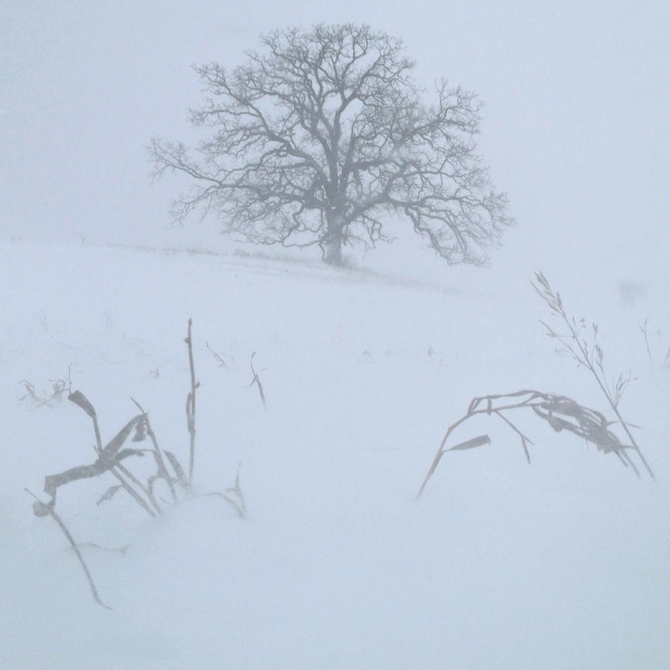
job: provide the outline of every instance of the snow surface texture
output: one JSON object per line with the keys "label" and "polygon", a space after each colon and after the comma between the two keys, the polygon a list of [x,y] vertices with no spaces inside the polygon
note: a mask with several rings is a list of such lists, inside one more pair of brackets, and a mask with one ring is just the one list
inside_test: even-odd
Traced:
{"label": "snow surface texture", "polygon": [[[567,1],[416,0],[404,3],[318,2],[117,0],[113,3],[5,0],[0,5],[0,445],[0,669],[354,670],[361,669],[665,670],[670,667],[669,389],[670,303],[668,200],[670,137],[667,61],[670,3],[664,0]],[[167,230],[168,201],[188,185],[175,178],[151,184],[144,146],[154,134],[196,144],[186,113],[202,101],[192,62],[237,66],[262,33],[284,26],[357,21],[402,37],[428,91],[440,76],[481,95],[485,103],[481,148],[497,188],[508,192],[519,227],[507,234],[489,269],[448,268],[409,237],[355,261],[363,270],[336,271],[296,256],[235,254],[235,247],[216,237],[216,221]],[[71,403],[31,406],[21,380],[48,394],[52,379],[67,378],[95,404],[106,441],[136,412],[131,396],[147,409],[163,447],[186,457],[188,445],[184,407],[190,379],[183,336],[192,317],[199,388],[196,490],[202,493],[231,486],[238,471],[250,515],[244,522],[215,497],[191,500],[155,521],[123,494],[96,508],[95,502],[111,482],[109,477],[69,484],[58,493],[58,509],[79,542],[127,549],[123,554],[83,547],[108,612],[94,603],[75,556],[53,520],[34,517],[24,486],[42,496],[43,477],[94,460],[89,417]],[[609,377],[630,371],[635,378],[620,405],[658,478],[638,480],[616,460],[527,416],[517,420],[533,442],[529,467],[517,437],[500,422],[467,423],[455,437],[492,436],[490,446],[446,455],[420,500],[414,498],[445,430],[464,413],[473,396],[531,388],[568,395],[593,409],[607,409],[593,381],[568,358],[557,356],[538,321],[550,316],[527,282],[541,268],[573,314],[598,323]],[[202,248],[222,256],[154,253],[104,244]],[[265,411],[251,382],[249,359],[253,351],[268,400]],[[206,344],[225,358],[221,367]]]}
{"label": "snow surface texture", "polygon": [[[607,409],[593,382],[567,358],[557,356],[537,320],[549,315],[524,278],[508,270],[445,271],[438,282],[428,261],[403,277],[385,272],[381,260],[367,270],[337,270],[310,262],[246,255],[157,254],[139,250],[83,246],[0,244],[3,453],[1,475],[0,668],[394,669],[491,668],[670,668],[670,513],[667,403],[670,371],[662,366],[669,339],[654,311],[667,297],[653,281],[635,308],[621,294],[615,275],[591,293],[570,287],[563,295],[568,311],[598,318],[611,375],[630,369],[635,378],[621,405],[658,477],[638,479],[617,460],[567,434],[555,434],[533,416],[517,419],[534,443],[529,467],[516,436],[498,421],[467,422],[459,437],[490,433],[492,445],[446,455],[420,500],[414,498],[446,427],[462,416],[473,396],[532,388],[569,395],[596,409]],[[112,481],[110,476],[68,484],[59,491],[57,508],[79,542],[126,550],[122,553],[86,546],[82,549],[110,612],[94,604],[76,557],[51,519],[34,517],[24,486],[42,495],[43,477],[92,460],[94,439],[89,418],[69,401],[38,407],[24,395],[22,379],[47,394],[52,379],[67,378],[95,404],[106,441],[136,412],[131,396],[147,409],[161,444],[186,459],[188,444],[184,408],[190,377],[184,339],[188,317],[193,318],[197,376],[200,382],[195,487],[201,493],[230,487],[238,471],[250,517],[243,521],[219,499],[202,497],[181,503],[162,518],[151,519],[123,493],[97,508],[95,502]],[[249,359],[253,351],[268,400],[265,410],[251,381]],[[639,327],[647,313],[649,317],[649,354]],[[206,345],[227,361],[223,367]]]}

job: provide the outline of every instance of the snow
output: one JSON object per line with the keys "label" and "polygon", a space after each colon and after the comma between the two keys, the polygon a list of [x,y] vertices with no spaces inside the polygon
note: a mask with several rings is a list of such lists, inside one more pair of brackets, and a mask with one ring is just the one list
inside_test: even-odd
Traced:
{"label": "snow", "polygon": [[[165,2],[119,0],[114,4],[4,1],[0,27],[0,528],[0,669],[365,669],[664,670],[670,666],[669,390],[668,155],[667,37],[670,3],[505,3],[422,0],[410,3],[308,3],[256,0]],[[151,136],[197,142],[186,118],[202,97],[190,65],[214,61],[233,68],[258,44],[258,35],[287,25],[360,22],[403,38],[428,92],[441,76],[478,94],[486,104],[479,146],[497,188],[508,193],[518,228],[508,231],[489,268],[450,268],[399,227],[395,244],[354,258],[346,271],[327,268],[311,255],[237,246],[217,236],[213,218],[168,229],[168,202],[189,184],[174,178],[150,184],[145,148]],[[528,283],[540,268],[563,297],[569,313],[597,323],[609,378],[634,377],[620,406],[657,476],[637,478],[616,459],[527,415],[514,417],[533,442],[529,466],[516,434],[493,418],[466,422],[453,437],[464,441],[487,432],[492,445],[446,455],[421,498],[415,496],[445,432],[476,396],[530,388],[567,395],[594,409],[607,410],[596,383],[568,357],[557,355],[538,320],[552,318]],[[52,519],[34,517],[28,489],[43,498],[44,477],[95,460],[91,420],[67,399],[37,407],[26,395],[25,381],[42,397],[67,377],[97,408],[104,441],[109,439],[138,411],[131,398],[145,406],[162,446],[188,460],[185,400],[190,384],[185,335],[191,317],[199,382],[194,496],[151,519],[124,493],[96,507],[112,476],[70,483],[59,491],[57,509],[77,539],[109,611],[94,603],[76,556]],[[202,494],[231,487],[238,473],[249,516],[242,521],[224,500]],[[264,409],[249,366],[252,353],[268,402]]]}
{"label": "snow", "polygon": [[[294,668],[662,668],[670,666],[670,553],[666,398],[670,381],[662,362],[670,341],[663,334],[664,277],[641,273],[648,290],[631,304],[619,295],[617,271],[594,278],[593,292],[576,289],[569,271],[549,278],[573,314],[599,321],[611,377],[630,370],[635,379],[621,404],[658,479],[638,478],[615,458],[526,416],[517,419],[534,442],[529,467],[515,433],[490,419],[466,423],[459,434],[464,440],[487,431],[492,445],[445,455],[421,499],[415,496],[446,428],[463,415],[473,396],[531,388],[565,394],[597,409],[606,408],[592,379],[567,358],[556,355],[538,320],[551,318],[518,267],[504,260],[485,270],[446,270],[426,252],[399,270],[396,261],[408,249],[374,253],[341,271],[308,259],[254,252],[211,254],[84,245],[0,243],[3,458],[1,473],[0,668]],[[132,397],[146,408],[161,444],[187,462],[188,444],[184,407],[190,381],[185,338],[188,318],[192,318],[198,381],[196,494],[226,490],[239,475],[249,515],[243,521],[220,498],[196,495],[152,519],[122,492],[98,507],[94,503],[112,482],[111,476],[71,483],[59,491],[57,509],[78,541],[109,611],[94,603],[77,559],[53,521],[35,517],[25,487],[42,496],[43,477],[94,460],[92,427],[83,411],[65,400],[38,407],[24,396],[23,379],[47,394],[52,379],[68,379],[95,404],[105,442],[136,412]],[[639,326],[648,314],[656,325],[650,333],[651,362]],[[252,382],[251,353],[268,401],[265,409]]]}

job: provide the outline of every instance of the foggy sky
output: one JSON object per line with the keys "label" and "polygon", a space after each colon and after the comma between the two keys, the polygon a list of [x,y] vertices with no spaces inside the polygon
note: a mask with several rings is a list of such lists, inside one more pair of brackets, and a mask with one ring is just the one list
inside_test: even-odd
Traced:
{"label": "foggy sky", "polygon": [[169,229],[168,203],[184,184],[168,177],[152,186],[145,151],[150,136],[189,140],[188,109],[200,103],[199,83],[189,66],[213,60],[230,67],[242,62],[244,50],[256,47],[259,34],[279,27],[350,21],[366,23],[404,39],[409,57],[417,61],[417,77],[428,86],[438,76],[478,93],[486,103],[481,148],[497,189],[508,192],[518,228],[505,237],[505,248],[492,256],[549,269],[568,260],[587,274],[603,264],[620,264],[622,276],[632,276],[663,261],[670,237],[667,231],[670,139],[666,112],[670,105],[667,38],[670,28],[670,6],[665,2],[516,2],[417,0],[389,8],[386,3],[269,1],[249,0],[170,2],[123,0],[113,3],[1,0],[0,15],[0,238],[101,242],[170,244],[172,239],[216,239],[216,221],[193,218],[186,230]]}

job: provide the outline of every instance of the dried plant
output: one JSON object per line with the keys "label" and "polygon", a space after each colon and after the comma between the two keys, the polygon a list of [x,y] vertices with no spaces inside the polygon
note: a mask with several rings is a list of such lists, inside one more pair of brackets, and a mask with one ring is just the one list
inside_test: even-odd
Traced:
{"label": "dried plant", "polygon": [[[565,332],[559,332],[545,322],[540,322],[546,327],[547,335],[558,342],[558,351],[572,356],[579,366],[586,368],[593,376],[616,417],[615,421],[608,420],[603,413],[584,406],[566,396],[527,390],[501,395],[490,395],[473,399],[465,415],[449,427],[435,455],[417,495],[421,495],[445,453],[450,451],[471,449],[491,443],[490,436],[484,434],[450,446],[449,439],[457,428],[472,418],[479,415],[496,416],[509,426],[518,436],[527,459],[530,464],[530,453],[528,447],[532,442],[510,419],[508,414],[515,411],[530,410],[557,432],[566,430],[593,444],[604,453],[614,453],[625,466],[629,467],[640,477],[640,471],[632,457],[633,453],[650,476],[654,478],[653,472],[622,415],[619,406],[626,389],[632,380],[630,376],[619,375],[616,381],[609,383],[604,367],[604,352],[598,341],[598,325],[592,324],[589,338],[584,334],[588,329],[584,319],[577,320],[567,314],[560,294],[552,289],[547,279],[541,272],[536,272],[536,281],[531,283],[536,292],[548,305],[553,315],[561,321]],[[625,444],[612,429],[616,425],[620,426],[629,442]]]}
{"label": "dried plant", "polygon": [[26,490],[36,501],[33,505],[34,514],[39,517],[51,516],[58,525],[70,544],[86,576],[93,598],[98,604],[107,609],[112,609],[102,601],[98,593],[97,588],[90,571],[84,559],[79,546],[66,525],[60,516],[55,511],[52,504],[45,503],[27,489]]}
{"label": "dried plant", "polygon": [[191,385],[191,390],[187,397],[186,410],[188,431],[190,436],[189,459],[189,474],[188,483],[191,488],[194,469],[196,429],[196,391],[200,382],[196,382],[194,364],[191,329],[192,329],[192,319],[188,320],[188,333],[185,341],[187,345],[190,371]]}
{"label": "dried plant", "polygon": [[[639,327],[644,339],[646,352],[650,363],[651,368],[657,367],[652,352],[649,331],[649,316],[647,316],[644,321]],[[661,362],[661,367],[668,367],[670,364],[670,347],[666,353],[662,363]],[[653,335],[657,337],[661,336],[661,331],[658,329]]]}
{"label": "dried plant", "polygon": [[519,438],[527,460],[530,464],[530,454],[528,446],[534,444],[509,418],[508,413],[531,410],[537,417],[544,420],[555,432],[568,431],[595,445],[603,453],[614,453],[625,466],[630,466],[635,472],[639,473],[628,452],[633,446],[622,443],[618,436],[610,429],[611,424],[602,413],[581,405],[569,397],[532,390],[523,390],[514,393],[477,397],[472,400],[465,415],[449,426],[418,492],[417,497],[421,495],[445,453],[449,451],[466,450],[490,444],[490,437],[486,433],[449,447],[449,440],[455,430],[467,421],[477,416],[494,416],[500,419],[514,431]]}
{"label": "dried plant", "polygon": [[215,496],[223,499],[233,507],[240,518],[245,519],[247,515],[246,505],[244,496],[240,486],[239,475],[239,469],[234,483],[234,485],[226,489],[224,493],[218,492],[211,492],[204,495],[209,496]]}
{"label": "dried plant", "polygon": [[253,364],[253,359],[257,352],[253,352],[250,358],[250,364],[252,375],[253,375],[252,380],[247,386],[246,388],[250,388],[251,386],[256,385],[258,389],[260,398],[263,404],[264,408],[266,408],[266,400],[263,386],[261,381],[259,375],[267,369],[267,367],[257,372],[256,371]]}
{"label": "dried plant", "polygon": [[69,373],[68,375],[68,381],[61,379],[49,380],[52,388],[51,393],[43,392],[41,395],[36,392],[35,387],[30,381],[23,380],[19,383],[23,386],[27,393],[18,400],[22,401],[30,398],[37,408],[54,403],[61,404],[63,395],[67,392],[71,392],[71,383]]}
{"label": "dried plant", "polygon": [[648,329],[648,323],[649,317],[647,316],[644,321],[639,327],[639,328],[643,335],[645,344],[646,351],[649,359],[650,365],[653,369],[654,363],[649,340]]}
{"label": "dried plant", "polygon": [[233,366],[235,363],[233,357],[228,354],[221,354],[214,350],[206,340],[205,345],[208,350],[219,364],[222,367],[229,369],[229,365],[226,361],[226,357],[230,359],[230,362]]}
{"label": "dried plant", "polygon": [[604,367],[604,352],[598,341],[598,327],[595,323],[591,325],[591,337],[587,338],[585,334],[587,328],[585,320],[569,316],[564,306],[560,293],[554,291],[542,272],[536,272],[536,282],[530,282],[534,289],[540,297],[548,306],[553,316],[558,319],[567,330],[560,333],[545,322],[541,321],[546,330],[547,335],[558,342],[558,351],[571,355],[578,364],[590,372],[607,401],[630,442],[630,447],[636,452],[639,459],[650,476],[654,479],[654,473],[645,458],[619,408],[620,403],[625,392],[632,379],[630,375],[620,374],[615,381],[609,382]]}
{"label": "dried plant", "polygon": [[[195,373],[192,340],[192,323],[189,319],[186,341],[187,346],[190,372],[190,389],[187,396],[186,409],[187,428],[190,436],[188,476],[175,453],[161,448],[147,413],[137,401],[131,399],[141,412],[128,421],[107,445],[103,445],[96,409],[84,394],[77,390],[69,394],[68,399],[83,410],[91,419],[95,436],[95,460],[91,463],[74,467],[63,472],[45,477],[44,491],[49,497],[48,502],[43,502],[31,493],[36,499],[33,508],[36,516],[51,516],[57,523],[75,551],[89,582],[95,601],[106,607],[99,597],[92,578],[77,544],[62,519],[55,511],[58,489],[63,486],[79,480],[91,478],[109,473],[118,481],[104,492],[97,501],[97,505],[109,501],[119,492],[123,490],[150,516],[155,517],[164,514],[166,502],[176,503],[186,495],[192,495],[196,440],[196,391],[199,386]],[[239,482],[239,473],[234,486],[223,493],[212,493],[223,498],[234,507],[240,517],[246,517],[246,506]],[[130,469],[138,460],[148,454],[152,455],[155,469],[147,478]],[[149,447],[125,447],[128,440],[136,444],[146,442],[148,437]],[[157,484],[162,484],[170,499],[157,495]]]}

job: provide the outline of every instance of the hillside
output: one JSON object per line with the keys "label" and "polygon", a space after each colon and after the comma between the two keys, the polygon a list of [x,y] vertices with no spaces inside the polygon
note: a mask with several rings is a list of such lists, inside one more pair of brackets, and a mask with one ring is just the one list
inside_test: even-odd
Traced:
{"label": "hillside", "polygon": [[[642,277],[649,284],[622,284],[613,269],[601,274],[588,291],[567,271],[551,280],[574,316],[598,321],[609,378],[629,371],[634,379],[620,404],[656,474],[656,483],[572,435],[554,432],[535,416],[520,415],[517,424],[533,441],[529,467],[517,436],[505,423],[485,417],[461,428],[460,440],[489,433],[492,445],[446,455],[421,498],[415,496],[447,427],[463,415],[473,397],[530,388],[567,395],[599,411],[607,408],[593,381],[567,357],[557,355],[538,321],[551,319],[520,270],[506,269],[436,273],[429,263],[406,268],[403,276],[381,263],[340,271],[309,261],[257,255],[167,253],[107,247],[0,243],[1,310],[0,351],[3,461],[0,473],[2,636],[0,668],[272,669],[605,668],[609,669],[670,667],[670,569],[668,417],[670,374],[663,364],[670,338],[663,335],[664,288],[660,277]],[[147,409],[160,443],[187,461],[188,437],[184,407],[190,381],[185,335],[191,317],[198,388],[195,493],[227,490],[238,476],[249,517],[241,520],[221,498],[198,495],[175,506],[163,518],[151,518],[122,492],[98,507],[95,503],[113,481],[109,475],[68,484],[59,491],[57,509],[79,543],[109,611],[94,603],[76,557],[54,522],[33,516],[27,488],[42,497],[43,476],[94,461],[92,422],[68,400],[36,403],[28,396],[25,381],[45,400],[58,378],[85,394],[96,408],[105,442],[138,412],[131,398]],[[252,359],[265,393],[264,407],[249,364]],[[648,315],[647,344],[639,326]]]}

